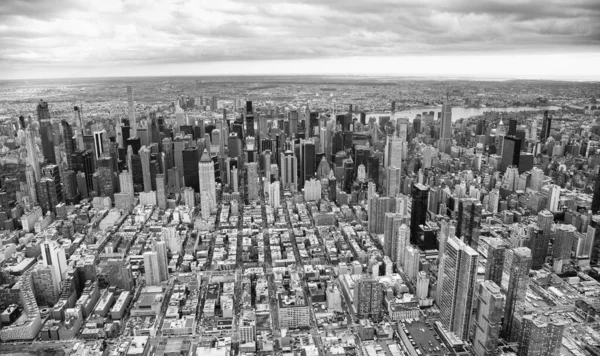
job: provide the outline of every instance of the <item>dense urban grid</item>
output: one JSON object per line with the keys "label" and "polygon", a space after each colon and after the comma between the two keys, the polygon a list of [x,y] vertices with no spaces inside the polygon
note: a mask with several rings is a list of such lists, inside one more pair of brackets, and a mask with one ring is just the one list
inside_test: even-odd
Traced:
{"label": "dense urban grid", "polygon": [[213,78],[7,82],[0,87],[0,352],[37,354],[41,351],[70,355],[181,355],[424,356],[428,355],[525,356],[600,356],[600,122],[600,84],[532,81],[501,82],[393,80],[386,78]]}

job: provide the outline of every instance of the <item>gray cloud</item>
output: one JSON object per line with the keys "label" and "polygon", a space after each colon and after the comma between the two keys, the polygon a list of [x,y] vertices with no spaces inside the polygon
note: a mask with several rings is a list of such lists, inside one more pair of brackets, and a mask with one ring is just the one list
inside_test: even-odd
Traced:
{"label": "gray cloud", "polygon": [[178,0],[170,2],[143,0],[107,0],[100,2],[69,0],[44,1],[24,0],[4,0],[0,10],[0,70],[48,63],[83,66],[130,63],[164,63],[233,60],[325,58],[351,56],[388,56],[408,54],[439,54],[496,51],[542,51],[562,53],[573,51],[598,51],[600,43],[600,3],[596,0],[520,0],[508,1],[380,0],[358,1],[336,0],[290,0],[286,2],[271,0],[242,1]]}

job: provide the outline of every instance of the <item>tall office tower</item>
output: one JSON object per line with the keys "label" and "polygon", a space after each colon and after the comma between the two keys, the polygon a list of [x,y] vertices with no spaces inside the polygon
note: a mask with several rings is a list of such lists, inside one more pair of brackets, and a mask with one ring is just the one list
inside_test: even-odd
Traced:
{"label": "tall office tower", "polygon": [[108,149],[109,148],[104,145],[106,145],[107,135],[106,130],[102,130],[100,131],[96,131],[93,133],[94,145],[94,151],[96,159],[98,159],[104,155],[104,154]]}
{"label": "tall office tower", "polygon": [[165,161],[164,170],[165,172],[170,168],[174,166],[174,158],[173,143],[170,137],[167,137],[162,140],[162,145],[163,151],[165,155],[165,158],[164,163]]}
{"label": "tall office tower", "polygon": [[398,269],[404,265],[405,253],[408,246],[410,246],[410,230],[408,226],[403,223],[398,230],[397,241],[395,261]]}
{"label": "tall office tower", "polygon": [[146,285],[153,286],[160,285],[161,277],[158,259],[158,253],[153,251],[148,251],[143,253],[144,269]]}
{"label": "tall office tower", "polygon": [[218,98],[215,96],[214,95],[211,99],[210,106],[213,111],[218,109]]}
{"label": "tall office tower", "polygon": [[238,134],[234,132],[233,132],[229,134],[228,141],[229,157],[232,158],[238,158],[242,155],[243,151],[242,145],[242,141]]}
{"label": "tall office tower", "polygon": [[133,195],[134,194],[133,181],[131,172],[126,171],[122,171],[119,176],[119,180],[120,192]]}
{"label": "tall office tower", "polygon": [[183,137],[178,136],[173,143],[173,152],[174,162],[175,168],[176,166],[181,174],[182,174],[184,170],[183,151],[187,146],[187,141],[182,138]]}
{"label": "tall office tower", "polygon": [[213,160],[210,157],[207,151],[205,150],[198,164],[199,178],[199,192],[207,192],[209,200],[208,205],[211,211],[216,209],[216,191],[215,172],[215,168]]}
{"label": "tall office tower", "polygon": [[331,202],[336,202],[337,194],[336,187],[337,189],[337,180],[336,178],[333,170],[331,170],[327,178],[328,184],[328,197]]}
{"label": "tall office tower", "polygon": [[266,150],[262,155],[261,166],[261,170],[263,173],[263,177],[265,177],[267,181],[271,182],[271,166],[272,154],[270,150]]}
{"label": "tall office tower", "polygon": [[25,174],[28,192],[30,198],[32,203],[36,204],[38,201],[36,187],[36,183],[37,183],[33,166],[29,165],[27,165]]}
{"label": "tall office tower", "polygon": [[147,146],[143,145],[138,152],[140,157],[142,168],[142,175],[144,190],[144,192],[148,192],[152,191],[151,177],[150,170],[150,151]]}
{"label": "tall office tower", "polygon": [[508,281],[502,281],[508,284],[502,286],[506,291],[506,301],[505,312],[503,322],[503,335],[506,340],[511,341],[515,341],[517,336],[517,328],[514,323],[515,314],[519,312],[524,305],[526,293],[529,281],[529,272],[531,265],[531,252],[529,248],[523,247],[519,247],[506,251],[505,266],[504,270],[508,272]]}
{"label": "tall office tower", "polygon": [[396,110],[396,101],[392,101],[391,104],[391,110],[392,116],[395,112]]}
{"label": "tall office tower", "polygon": [[316,172],[316,152],[314,143],[311,141],[305,141],[301,144],[302,154],[302,168],[303,174],[302,179],[301,186],[304,186],[304,182],[314,177]]}
{"label": "tall office tower", "polygon": [[55,241],[51,240],[45,240],[40,247],[42,257],[42,261],[45,266],[50,266],[53,270],[54,275],[59,283],[64,280],[67,276],[67,261],[64,248]]}
{"label": "tall office tower", "polygon": [[407,276],[413,283],[416,281],[417,275],[419,271],[419,264],[420,254],[418,248],[412,245],[409,245],[404,252],[405,257],[403,263],[403,269]]}
{"label": "tall office tower", "polygon": [[506,135],[509,136],[515,136],[517,131],[517,120],[515,119],[509,119],[509,123],[508,130]]}
{"label": "tall office tower", "polygon": [[504,171],[510,166],[519,167],[520,156],[521,150],[521,139],[513,136],[505,136],[502,147],[502,159],[501,170]]}
{"label": "tall office tower", "polygon": [[560,186],[556,185],[557,184],[553,184],[549,186],[548,208],[551,212],[558,211],[559,207],[559,203],[561,190]]}
{"label": "tall office tower", "polygon": [[484,276],[484,280],[490,280],[500,286],[502,284],[502,280],[504,265],[506,250],[506,245],[501,238],[491,237],[482,237],[480,245],[482,250],[487,252],[486,259],[487,259]]}
{"label": "tall office tower", "polygon": [[99,195],[112,198],[110,200],[114,200],[114,194],[116,191],[116,178],[111,158],[109,157],[102,157],[98,159],[98,173],[100,181],[100,188]]}
{"label": "tall office tower", "polygon": [[294,192],[297,191],[298,187],[297,159],[293,154],[291,150],[287,150],[285,153],[281,153],[281,181],[284,190],[290,190]]}
{"label": "tall office tower", "polygon": [[160,173],[156,175],[156,186],[157,204],[159,208],[163,210],[167,208],[167,198],[166,179],[166,175],[161,173]]}
{"label": "tall office tower", "polygon": [[185,186],[193,188],[195,192],[200,192],[200,188],[198,158],[198,151],[194,148],[188,147],[183,150],[182,154],[184,167],[183,173]]}
{"label": "tall office tower", "polygon": [[411,243],[415,244],[420,247],[420,245],[417,237],[419,229],[419,225],[425,224],[426,220],[427,211],[428,195],[428,187],[422,184],[416,183],[412,186],[411,194],[412,198],[411,217],[410,231],[411,239]]}
{"label": "tall office tower", "polygon": [[469,328],[471,323],[473,296],[477,272],[477,263],[478,253],[469,246],[455,237],[449,237],[446,244],[443,260],[444,275],[442,282],[442,288],[439,302],[440,312],[440,318],[443,324],[448,330],[454,332],[460,339],[467,340],[469,335]]}
{"label": "tall office tower", "polygon": [[389,256],[392,261],[395,262],[397,261],[397,252],[396,248],[398,247],[398,233],[400,228],[402,224],[403,218],[400,214],[390,212],[384,214],[384,255]]}
{"label": "tall office tower", "polygon": [[269,185],[269,190],[268,195],[269,193],[268,203],[275,209],[279,208],[280,206],[280,183],[279,181],[275,181]]}
{"label": "tall office tower", "polygon": [[229,176],[228,180],[230,183],[230,187],[234,192],[238,192],[239,190],[239,172],[236,166],[232,167],[230,177]]}
{"label": "tall office tower", "polygon": [[354,305],[356,312],[358,318],[371,318],[375,320],[379,320],[382,310],[382,304],[384,292],[384,286],[374,278],[370,277],[364,277],[355,282],[354,293]]}
{"label": "tall office tower", "polygon": [[531,189],[535,191],[540,191],[541,188],[543,184],[544,176],[544,171],[536,167],[533,167],[531,171]]}
{"label": "tall office tower", "polygon": [[245,132],[247,137],[250,136],[255,137],[255,127],[254,129],[255,123],[254,116],[251,114],[247,114],[245,117]]}
{"label": "tall office tower", "polygon": [[599,167],[598,173],[598,177],[595,182],[592,200],[591,209],[593,214],[597,214],[600,210],[600,169]]}
{"label": "tall office tower", "polygon": [[444,103],[442,109],[441,118],[440,139],[440,143],[439,150],[445,153],[450,154],[451,145],[452,141],[452,108],[449,103]]}
{"label": "tall office tower", "polygon": [[519,346],[517,356],[559,356],[563,338],[563,333],[566,326],[566,322],[555,322],[544,316],[538,316],[534,314],[522,316],[521,325],[521,331],[518,336],[517,341]]}
{"label": "tall office tower", "polygon": [[168,268],[167,246],[165,241],[159,241],[155,240],[152,245],[152,251],[157,254],[157,258],[160,281],[165,281],[169,279]]}
{"label": "tall office tower", "polygon": [[260,182],[259,184],[258,165],[255,161],[250,163],[246,164],[247,180],[246,180],[248,196],[249,201],[255,201],[259,199],[259,190]]}
{"label": "tall office tower", "polygon": [[42,145],[42,152],[45,160],[52,164],[56,164],[56,160],[54,142],[54,130],[51,121],[48,107],[48,103],[41,100],[40,101],[37,106],[37,116],[38,114],[40,136]]}
{"label": "tall office tower", "polygon": [[550,241],[549,237],[549,233],[545,234],[543,230],[534,225],[530,225],[528,228],[529,243],[531,251],[532,256],[532,260],[531,269],[536,270],[541,269],[545,261],[548,254],[548,249]]}
{"label": "tall office tower", "polygon": [[74,106],[74,121],[76,129],[75,130],[75,134],[74,138],[75,144],[75,150],[84,150],[83,135],[84,137],[84,129],[81,116],[81,108],[77,106]]}
{"label": "tall office tower", "polygon": [[295,110],[293,110],[288,112],[289,127],[289,131],[288,135],[293,138],[295,138],[298,131],[298,112]]}
{"label": "tall office tower", "polygon": [[41,172],[40,163],[38,157],[38,150],[37,146],[35,142],[35,137],[34,133],[30,127],[25,129],[25,135],[27,155],[27,164],[33,168],[36,183],[41,177]]}
{"label": "tall office tower", "polygon": [[[378,187],[379,183],[379,177],[380,157],[375,155],[372,156],[368,158],[367,173],[369,180],[372,180]],[[380,151],[375,153],[380,155]]]}
{"label": "tall office tower", "polygon": [[167,192],[170,193],[180,193],[181,187],[182,189],[181,182],[181,173],[177,167],[173,167],[167,170]]}
{"label": "tall office tower", "polygon": [[388,166],[386,169],[387,182],[386,187],[386,192],[387,196],[392,197],[396,197],[400,193],[401,177],[401,172],[400,168],[393,166]]}
{"label": "tall office tower", "polygon": [[467,244],[475,248],[477,248],[479,236],[479,232],[481,225],[481,218],[483,207],[479,200],[474,198],[459,199],[459,206],[456,230],[457,236],[461,236]]}
{"label": "tall office tower", "polygon": [[59,169],[57,165],[47,165],[42,170],[42,177],[36,186],[37,191],[36,192],[40,206],[42,207],[44,213],[49,211],[56,212],[56,205],[63,202],[62,184],[60,178]]}
{"label": "tall office tower", "polygon": [[68,169],[73,169],[72,155],[75,151],[75,147],[73,137],[73,132],[72,127],[66,120],[62,120],[61,123],[63,134],[64,151],[63,154],[65,156],[65,160]]}
{"label": "tall office tower", "polygon": [[385,158],[385,168],[391,166],[396,167],[400,169],[402,168],[402,141],[398,138],[394,136],[388,136],[386,145],[385,150],[386,157]]}
{"label": "tall office tower", "polygon": [[502,293],[499,286],[491,280],[486,280],[478,284],[477,303],[477,311],[474,323],[473,349],[477,356],[496,356],[499,336],[502,326],[502,320],[506,298]]}
{"label": "tall office tower", "polygon": [[135,115],[135,105],[133,95],[133,89],[131,86],[127,86],[128,108],[128,117],[130,125],[130,126],[132,130],[131,136],[137,136],[137,127],[138,129],[137,121]]}
{"label": "tall office tower", "polygon": [[551,128],[551,124],[552,120],[549,116],[548,110],[545,110],[542,125],[541,135],[540,140],[544,144],[549,136],[550,137]]}

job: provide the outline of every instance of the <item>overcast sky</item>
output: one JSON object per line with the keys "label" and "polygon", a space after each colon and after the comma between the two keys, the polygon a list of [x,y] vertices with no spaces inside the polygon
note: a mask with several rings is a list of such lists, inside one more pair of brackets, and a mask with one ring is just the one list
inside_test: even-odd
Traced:
{"label": "overcast sky", "polygon": [[151,75],[284,74],[324,74],[389,75],[600,80],[600,0],[365,0],[294,0],[286,1],[264,0],[96,0],[0,0],[0,79],[67,77]]}

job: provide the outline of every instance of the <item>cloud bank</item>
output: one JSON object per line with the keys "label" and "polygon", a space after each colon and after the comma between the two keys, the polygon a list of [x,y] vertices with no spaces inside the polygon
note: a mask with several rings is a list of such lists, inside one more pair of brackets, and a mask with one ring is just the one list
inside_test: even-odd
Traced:
{"label": "cloud bank", "polygon": [[[596,0],[507,0],[503,1],[431,0],[293,0],[287,1],[263,0],[179,0],[165,1],[143,0],[105,0],[99,1],[71,0],[3,0],[0,10],[0,78],[66,75],[109,75],[123,71],[141,74],[151,70],[163,71],[167,75],[177,72],[178,65],[203,75],[203,69],[222,62],[218,70],[237,72],[244,63],[251,67],[262,61],[274,61],[281,64],[294,63],[296,68],[289,66],[288,73],[308,71],[319,72],[318,61],[345,60],[352,58],[413,58],[412,62],[428,58],[491,56],[496,59],[503,57],[557,55],[567,56],[567,63],[555,70],[564,71],[597,57],[600,51],[600,2]],[[362,61],[368,68],[348,68],[353,74],[369,73],[368,62]],[[570,55],[587,57],[584,62],[568,61]]]}

